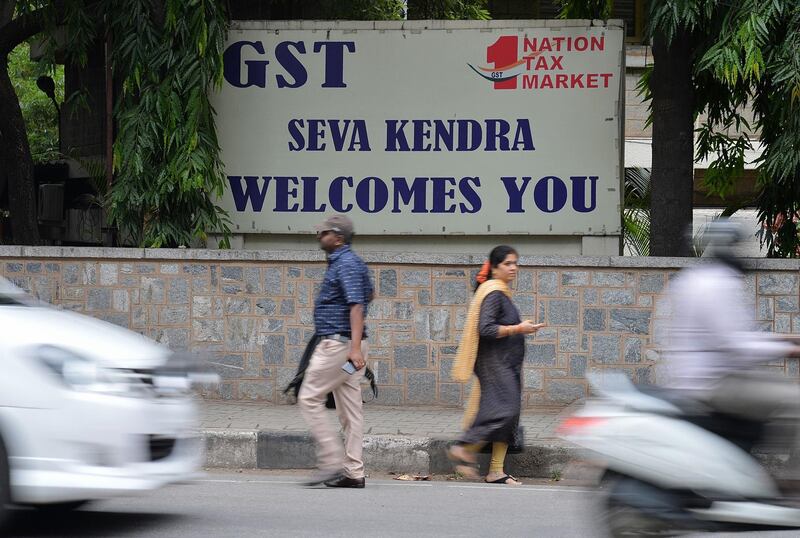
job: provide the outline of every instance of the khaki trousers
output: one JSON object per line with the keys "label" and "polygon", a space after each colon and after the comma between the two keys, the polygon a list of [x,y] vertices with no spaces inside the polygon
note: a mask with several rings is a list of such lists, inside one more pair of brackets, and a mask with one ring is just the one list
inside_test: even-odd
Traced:
{"label": "khaki trousers", "polygon": [[[319,343],[310,360],[298,397],[300,409],[316,443],[317,460],[319,469],[325,471],[337,471],[341,469],[349,478],[364,478],[364,467],[362,458],[363,442],[363,423],[362,396],[360,383],[364,374],[364,368],[351,375],[341,369],[347,359],[351,342],[341,342],[325,338]],[[338,433],[332,426],[326,415],[325,401],[331,391],[334,396],[338,416],[344,432],[345,444],[343,449]],[[363,356],[367,358],[367,342],[362,340],[361,348]]]}

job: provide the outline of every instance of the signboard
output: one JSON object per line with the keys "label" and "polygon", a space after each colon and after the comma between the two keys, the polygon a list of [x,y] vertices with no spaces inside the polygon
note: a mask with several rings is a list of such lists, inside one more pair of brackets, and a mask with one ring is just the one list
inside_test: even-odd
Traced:
{"label": "signboard", "polygon": [[230,213],[238,233],[309,233],[322,215],[337,212],[349,214],[362,234],[546,234],[615,235],[620,233],[621,127],[624,34],[621,22],[592,26],[576,21],[435,22],[386,23],[293,23],[245,22],[232,27],[224,56],[224,83],[214,102],[228,188],[220,204]]}

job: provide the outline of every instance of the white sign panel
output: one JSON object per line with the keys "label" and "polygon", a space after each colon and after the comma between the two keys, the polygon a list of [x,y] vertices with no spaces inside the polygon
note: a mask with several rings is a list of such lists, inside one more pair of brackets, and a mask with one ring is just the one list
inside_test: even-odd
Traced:
{"label": "white sign panel", "polygon": [[231,215],[238,233],[309,233],[323,215],[335,212],[350,214],[361,234],[619,234],[620,225],[622,25],[545,27],[543,22],[522,21],[493,23],[441,25],[436,29],[423,29],[422,23],[383,24],[376,30],[352,22],[326,27],[319,23],[276,27],[273,23],[244,23],[231,30],[224,58],[224,84],[214,103],[228,189],[221,204]]}

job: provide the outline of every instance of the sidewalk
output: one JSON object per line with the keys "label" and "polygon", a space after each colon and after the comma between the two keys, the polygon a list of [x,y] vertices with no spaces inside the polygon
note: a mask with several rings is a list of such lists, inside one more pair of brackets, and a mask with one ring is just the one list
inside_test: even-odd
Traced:
{"label": "sidewalk", "polygon": [[[313,445],[297,405],[280,405],[201,401],[201,429],[206,442],[208,467],[279,469],[313,468],[315,459]],[[365,404],[365,465],[370,471],[429,474],[445,474],[452,471],[445,455],[445,448],[459,433],[463,410],[449,408],[387,407]],[[522,413],[521,423],[525,431],[526,448],[523,454],[508,456],[506,471],[516,475],[548,478],[561,473],[573,455],[573,450],[555,437],[554,430],[561,421],[576,408],[572,406],[561,410],[528,410]],[[334,410],[330,410],[330,420],[338,425]]]}

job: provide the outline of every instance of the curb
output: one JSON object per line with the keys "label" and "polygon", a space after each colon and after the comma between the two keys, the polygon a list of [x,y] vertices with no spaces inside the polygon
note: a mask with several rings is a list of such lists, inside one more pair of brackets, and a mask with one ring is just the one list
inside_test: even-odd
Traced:
{"label": "curb", "polygon": [[[204,440],[207,467],[249,469],[310,469],[315,467],[314,445],[309,434],[283,431],[257,431],[205,430],[200,433]],[[448,439],[387,435],[365,435],[364,440],[364,463],[368,470],[385,473],[448,474],[452,472],[452,466],[446,456],[445,449],[452,441]],[[577,450],[565,444],[552,443],[526,444],[524,453],[507,456],[506,471],[516,476],[540,478],[547,478],[564,473],[568,466],[578,455]],[[479,460],[482,470],[488,467],[489,455],[480,455]]]}

